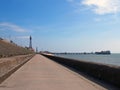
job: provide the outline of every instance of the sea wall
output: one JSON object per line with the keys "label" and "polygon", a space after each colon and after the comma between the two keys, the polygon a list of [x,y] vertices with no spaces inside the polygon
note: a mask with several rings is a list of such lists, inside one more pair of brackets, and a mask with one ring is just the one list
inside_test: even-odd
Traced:
{"label": "sea wall", "polygon": [[46,57],[59,63],[66,66],[76,69],[77,71],[81,71],[85,73],[87,73],[87,74],[99,79],[107,82],[120,87],[120,67],[117,66],[107,65],[96,63],[89,62],[83,61],[81,61],[70,59],[60,57],[48,55],[43,55]]}
{"label": "sea wall", "polygon": [[31,59],[34,55],[35,54],[31,54],[27,55],[23,55],[17,56],[6,58],[1,58],[0,61],[0,84],[2,82],[9,76],[14,72],[25,63]]}

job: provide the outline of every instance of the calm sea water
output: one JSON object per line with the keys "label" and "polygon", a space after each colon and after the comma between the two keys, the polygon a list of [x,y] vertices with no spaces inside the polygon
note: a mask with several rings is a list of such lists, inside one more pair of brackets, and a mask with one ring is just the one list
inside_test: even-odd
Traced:
{"label": "calm sea water", "polygon": [[70,55],[64,55],[60,54],[56,56],[58,56],[68,58],[80,60],[85,61],[94,62],[106,64],[113,65],[120,66],[120,54],[116,54],[106,55],[99,55],[89,54],[85,55],[81,54],[77,55],[73,54],[73,55],[68,54]]}

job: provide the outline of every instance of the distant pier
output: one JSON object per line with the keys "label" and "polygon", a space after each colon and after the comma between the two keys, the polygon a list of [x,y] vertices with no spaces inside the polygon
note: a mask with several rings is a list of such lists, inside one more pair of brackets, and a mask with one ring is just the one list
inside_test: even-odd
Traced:
{"label": "distant pier", "polygon": [[[55,52],[57,53],[51,53],[53,54],[60,55],[58,54],[65,55],[82,55],[80,54],[84,55],[82,54],[87,55],[88,54],[101,55],[110,55],[112,53],[108,50],[106,51],[94,52],[63,52],[59,53]],[[50,53],[50,52],[49,51],[49,53]]]}

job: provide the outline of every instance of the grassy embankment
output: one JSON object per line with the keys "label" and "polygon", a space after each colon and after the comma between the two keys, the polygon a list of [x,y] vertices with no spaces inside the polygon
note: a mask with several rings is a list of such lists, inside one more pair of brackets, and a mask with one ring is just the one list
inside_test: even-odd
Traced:
{"label": "grassy embankment", "polygon": [[17,44],[11,43],[10,42],[0,39],[0,83],[2,82],[14,72],[24,64],[28,61],[34,56],[34,52],[30,50],[16,45]]}
{"label": "grassy embankment", "polygon": [[0,58],[7,57],[9,57],[19,55],[25,55],[34,53],[34,52],[25,48],[18,46],[15,44],[2,40],[0,40]]}

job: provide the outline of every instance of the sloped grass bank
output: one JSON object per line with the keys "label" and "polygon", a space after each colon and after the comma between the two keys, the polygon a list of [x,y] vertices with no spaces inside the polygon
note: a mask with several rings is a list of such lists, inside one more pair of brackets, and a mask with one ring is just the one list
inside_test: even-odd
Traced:
{"label": "sloped grass bank", "polygon": [[17,56],[6,58],[1,58],[0,61],[0,83],[1,83],[8,77],[23,65],[28,61],[34,56],[34,54],[30,54],[28,55],[23,55]]}

